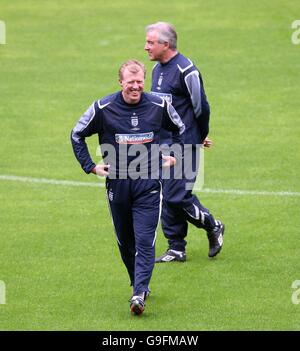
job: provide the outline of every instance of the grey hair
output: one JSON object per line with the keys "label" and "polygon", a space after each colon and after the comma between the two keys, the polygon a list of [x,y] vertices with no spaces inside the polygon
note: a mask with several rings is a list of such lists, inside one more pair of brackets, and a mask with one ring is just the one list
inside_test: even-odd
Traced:
{"label": "grey hair", "polygon": [[147,33],[154,30],[158,32],[158,39],[159,43],[161,43],[168,42],[171,49],[175,50],[177,47],[177,34],[174,27],[170,23],[164,22],[156,22],[158,23],[151,24],[146,27],[146,33]]}

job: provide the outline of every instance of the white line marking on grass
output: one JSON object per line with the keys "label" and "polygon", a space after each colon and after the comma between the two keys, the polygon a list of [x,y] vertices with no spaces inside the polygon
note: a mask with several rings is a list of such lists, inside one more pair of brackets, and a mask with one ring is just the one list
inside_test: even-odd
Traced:
{"label": "white line marking on grass", "polygon": [[[13,181],[29,183],[34,183],[55,185],[66,186],[73,186],[78,187],[82,186],[91,187],[104,187],[105,185],[104,181],[94,182],[71,181],[67,180],[60,180],[44,178],[37,178],[21,176],[9,175],[0,175],[0,180],[9,181]],[[248,190],[230,189],[214,189],[206,188],[199,191],[205,193],[218,194],[241,195],[269,196],[285,196],[296,197],[300,196],[300,192],[282,191],[277,192],[269,191]]]}
{"label": "white line marking on grass", "polygon": [[59,180],[43,178],[37,178],[20,176],[8,175],[0,175],[0,180],[16,181],[20,182],[31,183],[40,183],[53,185],[70,186],[79,186],[100,187],[104,187],[105,184],[100,182],[99,183],[91,182],[72,181],[64,180]]}
{"label": "white line marking on grass", "polygon": [[200,190],[200,192],[209,193],[223,194],[238,195],[252,195],[261,196],[259,195],[266,196],[291,196],[293,197],[300,196],[300,192],[282,191],[278,192],[266,191],[248,190],[228,189],[212,189],[206,188],[208,189],[204,189]]}

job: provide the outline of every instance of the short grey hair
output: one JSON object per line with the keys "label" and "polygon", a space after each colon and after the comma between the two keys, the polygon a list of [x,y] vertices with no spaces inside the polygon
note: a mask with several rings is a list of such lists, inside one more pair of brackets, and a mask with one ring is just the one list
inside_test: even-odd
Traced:
{"label": "short grey hair", "polygon": [[172,24],[165,22],[156,22],[158,23],[151,24],[146,27],[146,33],[147,33],[154,30],[158,32],[158,39],[159,43],[161,43],[168,42],[171,49],[175,50],[177,47],[177,34]]}

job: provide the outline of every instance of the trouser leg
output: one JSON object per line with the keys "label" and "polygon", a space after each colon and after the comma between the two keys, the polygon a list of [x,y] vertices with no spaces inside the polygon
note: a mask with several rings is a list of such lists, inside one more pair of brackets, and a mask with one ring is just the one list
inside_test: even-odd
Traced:
{"label": "trouser leg", "polygon": [[[199,228],[203,228],[207,231],[211,230],[215,225],[215,221],[214,218],[207,208],[202,205],[197,197],[192,192],[192,185],[196,180],[196,176],[192,176],[188,179],[184,177],[181,179],[176,179],[172,178],[163,180],[163,206],[161,219],[163,232],[169,243],[169,248],[180,251],[185,251],[186,242],[185,237],[187,236],[188,222]],[[191,154],[191,166],[193,169],[197,169],[196,160],[197,162],[196,147],[191,147],[189,151]]]}
{"label": "trouser leg", "polygon": [[185,251],[186,242],[185,238],[187,235],[188,223],[185,217],[185,213],[181,209],[180,200],[176,202],[173,206],[170,200],[178,197],[178,191],[181,187],[179,183],[180,180],[164,180],[163,185],[163,197],[161,218],[161,222],[162,228],[164,235],[168,240],[169,248],[180,251]]}
{"label": "trouser leg", "polygon": [[148,290],[151,277],[155,261],[155,249],[156,231],[158,223],[160,211],[160,194],[161,188],[160,183],[156,180],[140,180],[132,183],[134,197],[132,209],[133,221],[135,236],[136,251],[135,262],[135,271],[134,294],[139,294]]}
{"label": "trouser leg", "polygon": [[115,180],[107,180],[106,184],[109,207],[115,229],[118,246],[122,260],[125,265],[130,278],[131,285],[134,285],[135,259],[135,241],[133,224],[131,199],[130,192],[130,181],[117,179]]}

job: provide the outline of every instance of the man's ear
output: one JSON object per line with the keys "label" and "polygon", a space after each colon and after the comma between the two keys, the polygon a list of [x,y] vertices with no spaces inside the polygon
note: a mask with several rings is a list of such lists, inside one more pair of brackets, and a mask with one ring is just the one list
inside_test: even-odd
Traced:
{"label": "man's ear", "polygon": [[122,80],[119,79],[119,85],[122,86]]}

